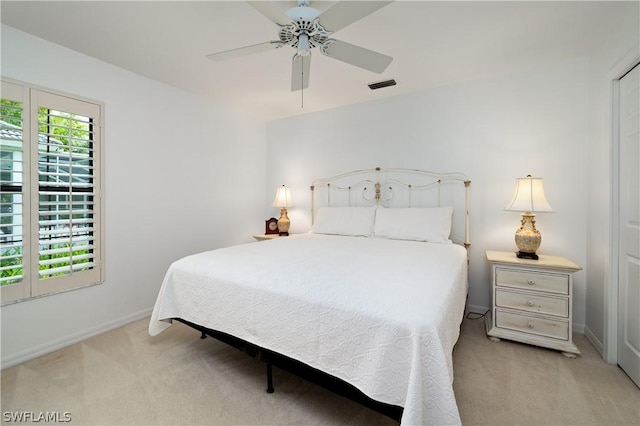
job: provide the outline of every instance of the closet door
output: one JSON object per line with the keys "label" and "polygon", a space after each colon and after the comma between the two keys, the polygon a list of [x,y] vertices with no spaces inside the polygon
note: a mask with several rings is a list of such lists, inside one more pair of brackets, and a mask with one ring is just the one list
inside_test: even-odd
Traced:
{"label": "closet door", "polygon": [[620,80],[619,105],[619,213],[618,284],[619,288],[618,309],[618,364],[640,388],[640,171],[640,65],[638,65]]}

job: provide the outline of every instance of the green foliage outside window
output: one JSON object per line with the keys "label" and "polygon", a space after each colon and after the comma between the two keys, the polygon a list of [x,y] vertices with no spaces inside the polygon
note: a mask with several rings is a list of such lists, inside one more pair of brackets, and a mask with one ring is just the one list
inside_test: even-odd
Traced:
{"label": "green foliage outside window", "polygon": [[[88,118],[73,114],[40,107],[38,110],[38,120],[39,126],[38,130],[41,135],[47,135],[54,138],[61,143],[60,148],[67,151],[69,146],[77,148],[84,148],[87,150],[76,150],[76,152],[88,154],[91,143],[91,123]],[[0,103],[0,114],[2,121],[22,128],[22,103],[5,99],[2,99]]]}
{"label": "green foliage outside window", "polygon": [[2,251],[0,255],[0,279],[2,279],[2,286],[16,283],[22,280],[23,271],[22,264],[21,247],[13,247]]}
{"label": "green foliage outside window", "polygon": [[[10,278],[2,282],[2,286],[13,284],[21,281],[23,273],[21,247],[14,247],[2,251],[0,255],[0,279]],[[69,251],[66,252],[40,256],[40,261],[65,258],[69,258]],[[70,262],[66,261],[57,263],[53,265],[40,265],[39,269],[41,272],[49,269],[69,266]],[[77,257],[90,253],[90,249],[72,250],[72,257]],[[90,259],[74,259],[74,265],[90,262]],[[46,277],[53,277],[57,276],[68,275],[68,272],[60,272],[51,274]],[[62,244],[53,248],[69,248],[69,244]]]}
{"label": "green foliage outside window", "polygon": [[2,120],[13,125],[22,127],[22,104],[21,102],[6,100],[8,99],[2,99],[0,105],[0,113]]}
{"label": "green foliage outside window", "polygon": [[69,152],[73,146],[73,151],[77,154],[89,154],[89,149],[91,145],[91,122],[85,117],[60,111],[56,111],[41,107],[38,111],[39,133],[53,138],[62,144],[59,149]]}

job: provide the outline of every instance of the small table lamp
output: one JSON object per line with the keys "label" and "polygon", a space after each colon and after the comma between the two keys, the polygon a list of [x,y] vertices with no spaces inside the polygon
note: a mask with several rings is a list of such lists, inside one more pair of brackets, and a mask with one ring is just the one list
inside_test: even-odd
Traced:
{"label": "small table lamp", "polygon": [[517,178],[515,192],[512,200],[505,209],[508,211],[522,211],[521,227],[515,232],[515,241],[519,251],[516,257],[537,260],[536,250],[540,247],[541,237],[540,233],[535,226],[535,216],[534,212],[554,212],[546,199],[543,188],[542,178],[533,178],[529,175],[525,178]]}
{"label": "small table lamp", "polygon": [[290,220],[287,215],[287,207],[293,207],[294,205],[289,188],[283,185],[277,189],[276,196],[273,203],[274,207],[281,207],[281,215],[278,221],[279,236],[288,236],[290,227]]}

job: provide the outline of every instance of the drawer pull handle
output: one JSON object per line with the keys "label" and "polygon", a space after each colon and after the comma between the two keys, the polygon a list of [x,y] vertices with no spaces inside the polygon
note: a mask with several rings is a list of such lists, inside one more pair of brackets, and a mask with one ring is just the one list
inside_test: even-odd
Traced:
{"label": "drawer pull handle", "polygon": [[535,283],[536,282],[532,279],[530,279],[526,282],[530,285],[534,285]]}
{"label": "drawer pull handle", "polygon": [[534,328],[534,324],[530,322],[527,324],[527,327],[531,329]]}
{"label": "drawer pull handle", "polygon": [[527,302],[527,306],[532,307],[534,306],[534,303],[530,300],[528,301]]}

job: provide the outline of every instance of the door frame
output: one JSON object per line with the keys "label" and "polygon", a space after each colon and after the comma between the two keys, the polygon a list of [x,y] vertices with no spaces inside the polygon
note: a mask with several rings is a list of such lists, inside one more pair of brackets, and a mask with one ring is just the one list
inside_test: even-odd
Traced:
{"label": "door frame", "polygon": [[606,362],[612,364],[617,364],[618,356],[618,330],[619,264],[619,204],[620,170],[619,166],[620,156],[620,113],[619,109],[620,95],[620,80],[630,71],[640,63],[640,57],[637,53],[637,48],[634,48],[614,66],[609,74],[609,79],[611,83],[611,144],[610,207],[609,212],[610,216],[609,263],[605,286],[605,307],[603,346],[603,357]]}

